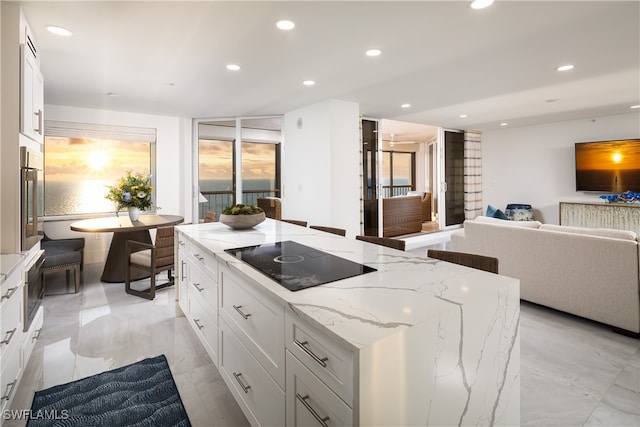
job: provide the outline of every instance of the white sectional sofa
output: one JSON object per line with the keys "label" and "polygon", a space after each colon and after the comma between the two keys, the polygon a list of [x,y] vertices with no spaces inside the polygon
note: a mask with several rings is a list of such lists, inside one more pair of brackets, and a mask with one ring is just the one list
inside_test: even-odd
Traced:
{"label": "white sectional sofa", "polygon": [[452,250],[490,256],[498,258],[500,274],[520,279],[521,299],[587,318],[635,333],[640,333],[640,256],[637,235],[631,231],[604,229],[593,229],[543,224],[537,221],[508,221],[485,217],[479,217],[464,222],[464,228],[453,233],[451,239]]}

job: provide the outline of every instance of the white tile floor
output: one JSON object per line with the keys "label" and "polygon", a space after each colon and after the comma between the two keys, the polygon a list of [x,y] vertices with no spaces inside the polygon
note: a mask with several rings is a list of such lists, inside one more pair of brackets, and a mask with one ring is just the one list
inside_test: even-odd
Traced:
{"label": "white tile floor", "polygon": [[[160,354],[166,355],[191,422],[195,426],[241,426],[249,425],[184,317],[176,317],[173,287],[159,292],[155,300],[151,301],[124,294],[124,284],[100,283],[101,264],[86,265],[80,294],[49,295],[44,299],[45,325],[12,404],[12,409],[29,409],[34,391],[70,381]],[[521,309],[521,425],[530,426],[640,426],[640,340],[613,333],[605,326],[524,302]],[[64,292],[64,280],[48,280],[48,292]],[[5,421],[4,426],[23,426],[25,421]],[[411,252],[425,254],[425,248]]]}

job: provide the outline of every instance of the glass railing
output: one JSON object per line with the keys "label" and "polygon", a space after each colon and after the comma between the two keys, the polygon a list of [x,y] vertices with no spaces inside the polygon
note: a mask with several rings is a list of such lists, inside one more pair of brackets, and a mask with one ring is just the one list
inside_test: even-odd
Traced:
{"label": "glass railing", "polygon": [[[205,216],[205,212],[212,211],[216,213],[216,218],[218,218],[223,209],[229,206],[233,205],[234,193],[233,191],[202,191],[203,196],[207,199],[207,202],[199,203],[199,219],[203,219]],[[247,190],[243,192],[243,204],[257,205],[257,199],[267,197],[278,197],[279,192],[275,190]]]}

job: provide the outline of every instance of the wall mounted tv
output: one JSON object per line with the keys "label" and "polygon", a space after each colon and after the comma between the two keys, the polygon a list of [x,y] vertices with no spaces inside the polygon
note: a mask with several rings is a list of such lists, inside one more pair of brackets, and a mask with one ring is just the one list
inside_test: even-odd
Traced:
{"label": "wall mounted tv", "polygon": [[640,192],[640,139],[628,139],[626,140],[619,140],[575,143],[576,191],[591,191],[621,193],[627,191]]}

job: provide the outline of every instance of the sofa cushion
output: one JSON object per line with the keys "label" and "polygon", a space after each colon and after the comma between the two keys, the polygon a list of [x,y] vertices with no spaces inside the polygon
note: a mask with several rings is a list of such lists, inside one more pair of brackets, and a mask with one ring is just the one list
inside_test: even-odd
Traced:
{"label": "sofa cushion", "polygon": [[637,236],[635,232],[627,230],[622,230],[599,228],[590,228],[582,227],[564,226],[549,224],[544,224],[540,226],[541,230],[553,231],[580,234],[592,236],[612,238],[635,241],[637,240]]}
{"label": "sofa cushion", "polygon": [[500,219],[483,216],[479,216],[474,219],[475,222],[489,223],[511,227],[534,228],[538,228],[543,224],[538,221],[505,221]]}
{"label": "sofa cushion", "polygon": [[507,220],[509,219],[507,215],[502,211],[501,210],[496,208],[491,205],[487,206],[486,216],[503,220]]}

